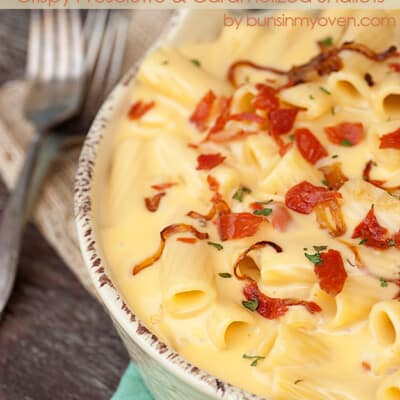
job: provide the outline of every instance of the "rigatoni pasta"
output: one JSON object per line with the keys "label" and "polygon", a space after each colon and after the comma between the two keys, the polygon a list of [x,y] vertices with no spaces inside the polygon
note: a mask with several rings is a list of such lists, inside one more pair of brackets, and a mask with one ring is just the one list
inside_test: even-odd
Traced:
{"label": "rigatoni pasta", "polygon": [[[226,381],[270,400],[400,400],[400,73],[399,37],[393,27],[366,28],[358,27],[307,30],[287,27],[281,28],[224,28],[217,40],[156,50],[144,60],[132,92],[132,101],[115,132],[113,156],[102,207],[103,220],[100,235],[114,283],[130,307],[135,310],[146,326],[197,366]],[[323,16],[370,16],[372,11],[328,10]],[[289,16],[305,17],[305,12],[292,12]]]}

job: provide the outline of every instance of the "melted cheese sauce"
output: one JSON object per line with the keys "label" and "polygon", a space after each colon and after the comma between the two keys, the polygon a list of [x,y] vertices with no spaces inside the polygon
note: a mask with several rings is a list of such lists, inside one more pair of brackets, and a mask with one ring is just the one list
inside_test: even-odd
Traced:
{"label": "melted cheese sauce", "polygon": [[[155,107],[136,122],[124,117],[115,133],[113,162],[102,204],[101,241],[114,283],[128,304],[152,332],[197,366],[224,380],[261,396],[278,400],[306,400],[321,399],[374,400],[379,387],[386,377],[395,375],[400,362],[398,351],[372,337],[368,321],[370,311],[375,302],[390,301],[399,289],[388,281],[384,286],[379,278],[394,279],[400,272],[400,250],[392,249],[383,252],[360,246],[364,263],[377,275],[371,276],[357,267],[354,253],[344,244],[319,227],[314,213],[304,215],[290,211],[292,221],[285,232],[274,229],[270,223],[263,223],[255,236],[222,242],[213,223],[203,224],[185,215],[191,210],[208,213],[211,195],[206,179],[209,173],[220,181],[222,194],[234,212],[249,211],[249,203],[256,201],[282,201],[293,181],[309,180],[319,186],[323,178],[317,167],[340,162],[344,174],[350,179],[341,190],[347,231],[342,238],[357,246],[358,240],[350,239],[354,227],[360,223],[373,203],[378,220],[393,234],[400,229],[399,215],[392,210],[400,210],[400,200],[362,181],[362,172],[369,159],[378,162],[372,173],[373,178],[387,181],[387,186],[400,184],[400,150],[379,150],[379,137],[400,127],[400,107],[386,115],[377,105],[380,90],[386,83],[398,91],[400,87],[400,75],[392,73],[386,63],[373,63],[358,55],[344,53],[344,79],[354,74],[363,80],[364,70],[371,71],[377,84],[362,95],[344,84],[337,90],[332,76],[320,78],[314,85],[304,84],[295,88],[299,93],[282,92],[281,99],[292,105],[309,104],[308,111],[300,112],[293,128],[308,127],[330,154],[313,166],[311,177],[304,161],[289,154],[282,163],[275,145],[265,132],[223,144],[207,143],[196,149],[186,146],[191,143],[199,143],[204,136],[188,121],[196,105],[209,88],[219,94],[231,95],[235,91],[225,79],[226,68],[235,60],[244,58],[284,68],[304,62],[317,53],[316,41],[331,34],[336,43],[354,36],[380,52],[393,44],[393,32],[382,29],[372,36],[365,31],[348,32],[344,29],[299,32],[294,28],[271,31],[243,27],[237,31],[225,29],[215,42],[189,45],[179,50],[163,49],[152,55],[144,62],[131,100],[155,101]],[[205,244],[205,267],[212,275],[207,277],[207,287],[213,293],[205,308],[178,315],[166,307],[165,294],[171,286],[178,286],[197,261],[197,256],[190,257],[191,244],[179,243],[188,253],[187,257],[176,260],[172,246],[168,258],[178,269],[170,269],[164,257],[137,275],[132,277],[132,267],[155,252],[159,245],[160,230],[173,223],[193,224],[198,230],[209,232],[211,242],[223,243],[222,251]],[[258,267],[252,271],[263,293],[272,297],[291,297],[314,301],[321,306],[322,312],[311,315],[301,306],[291,307],[284,317],[271,321],[243,307],[243,282],[234,278],[221,278],[220,273],[232,273],[232,266],[240,253],[258,240],[268,240],[280,244],[284,251],[280,255],[267,248],[251,256]],[[342,293],[335,298],[320,290],[312,265],[305,257],[316,245],[338,250],[343,258],[348,278]],[[323,129],[344,122],[363,122],[366,138],[358,145],[350,147],[331,144]],[[177,182],[162,199],[159,209],[153,213],[146,209],[143,199],[156,193],[150,186],[165,182]],[[196,171],[198,154],[222,153],[227,159],[211,171]],[[250,93],[255,84],[273,76],[247,69],[239,75]],[[231,197],[242,184],[252,190],[239,202]],[[179,299],[182,309],[193,300],[189,291]],[[179,253],[175,237],[191,235],[183,234],[168,238],[166,250],[173,244]],[[242,355],[262,357],[256,363]],[[391,400],[400,399],[395,395],[378,399]],[[386,327],[396,335],[398,327]],[[365,184],[367,193],[356,189]],[[376,36],[387,38],[375,44]],[[199,60],[200,67],[192,63],[191,59]],[[126,104],[126,116],[131,105]],[[214,82],[217,87],[206,87]]]}

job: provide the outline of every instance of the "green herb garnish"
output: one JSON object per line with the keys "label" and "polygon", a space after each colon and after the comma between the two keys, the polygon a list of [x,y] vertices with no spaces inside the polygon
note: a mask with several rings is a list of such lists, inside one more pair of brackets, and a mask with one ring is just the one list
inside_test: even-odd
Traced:
{"label": "green herb garnish", "polygon": [[222,278],[231,278],[232,276],[232,274],[225,272],[221,273],[218,273],[218,275]]}
{"label": "green herb garnish", "polygon": [[385,278],[380,278],[380,286],[384,288],[388,286],[388,284],[387,280],[383,279]]}
{"label": "green herb garnish", "polygon": [[393,239],[389,239],[388,242],[387,242],[390,247],[394,247],[395,245],[395,241]]}
{"label": "green herb garnish", "polygon": [[295,136],[296,135],[292,134],[289,136],[289,140],[292,142],[296,141],[295,140]]}
{"label": "green herb garnish", "polygon": [[329,90],[322,86],[319,87],[321,91],[328,95],[331,95],[331,92]]}
{"label": "green herb garnish", "polygon": [[320,41],[320,44],[323,46],[328,47],[333,46],[333,38],[329,36],[325,38]]}
{"label": "green herb garnish", "polygon": [[327,181],[328,180],[323,180],[322,183],[324,186],[328,187],[329,185]]}
{"label": "green herb garnish", "polygon": [[332,155],[332,159],[335,159],[339,157],[339,155],[335,154],[336,155]]}
{"label": "green herb garnish", "polygon": [[264,216],[269,216],[272,212],[273,210],[270,208],[264,208],[260,210],[257,210],[253,211],[254,216],[255,215]]}
{"label": "green herb garnish", "polygon": [[350,258],[346,258],[346,260],[349,264],[350,266],[355,267],[356,267],[356,265],[352,263],[349,259]]}
{"label": "green herb garnish", "polygon": [[347,147],[351,147],[353,146],[352,142],[347,139],[343,139],[341,142],[341,145]]}
{"label": "green herb garnish", "polygon": [[368,242],[368,238],[364,239],[363,239],[357,244],[362,245],[363,245],[367,243]]}
{"label": "green herb garnish", "polygon": [[304,254],[308,260],[312,262],[313,264],[317,265],[321,265],[322,263],[322,261],[321,257],[319,253],[311,254],[304,253]]}
{"label": "green herb garnish", "polygon": [[319,252],[327,250],[328,246],[313,246],[314,250],[317,252]]}
{"label": "green herb garnish", "polygon": [[309,99],[314,100],[315,99],[314,96],[310,94],[309,97]]}
{"label": "green herb garnish", "polygon": [[247,194],[251,193],[251,190],[249,188],[241,186],[233,195],[232,198],[240,202],[244,201],[243,200],[244,194],[247,193]]}
{"label": "green herb garnish", "polygon": [[265,357],[263,356],[252,356],[245,354],[243,354],[243,358],[246,359],[253,360],[251,364],[249,364],[253,367],[256,367],[258,362],[259,361],[265,359]]}
{"label": "green herb garnish", "polygon": [[259,303],[258,299],[251,299],[253,300],[243,301],[242,300],[242,305],[246,308],[253,312],[256,311],[259,305]]}
{"label": "green herb garnish", "polygon": [[200,67],[201,67],[201,64],[199,60],[195,59],[192,59],[190,60],[195,66]]}
{"label": "green herb garnish", "polygon": [[209,245],[214,247],[219,251],[221,251],[223,249],[223,245],[221,245],[221,244],[209,241],[208,244]]}
{"label": "green herb garnish", "polygon": [[305,257],[314,264],[317,265],[317,266],[322,264],[322,261],[320,252],[326,250],[327,248],[327,246],[313,246],[314,249],[316,253],[314,254],[312,254],[304,253]]}

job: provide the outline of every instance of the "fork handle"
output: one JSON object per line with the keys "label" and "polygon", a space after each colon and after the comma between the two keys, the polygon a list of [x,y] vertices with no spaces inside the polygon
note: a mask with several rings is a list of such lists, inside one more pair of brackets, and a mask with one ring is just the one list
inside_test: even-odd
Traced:
{"label": "fork handle", "polygon": [[2,218],[0,224],[0,315],[1,315],[10,296],[14,284],[17,271],[18,257],[21,245],[21,240],[25,225],[31,208],[33,204],[33,196],[29,196],[30,190],[35,176],[35,172],[39,158],[39,154],[46,137],[44,134],[36,134],[34,139],[30,146],[24,163],[20,173],[14,190],[12,191],[4,209]]}

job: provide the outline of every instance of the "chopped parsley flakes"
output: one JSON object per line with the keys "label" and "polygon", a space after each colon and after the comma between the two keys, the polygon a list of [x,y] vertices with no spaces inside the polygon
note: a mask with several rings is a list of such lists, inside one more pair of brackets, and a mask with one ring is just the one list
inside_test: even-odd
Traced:
{"label": "chopped parsley flakes", "polygon": [[251,364],[249,364],[253,367],[256,367],[258,362],[259,361],[265,359],[265,357],[263,356],[252,356],[245,354],[243,354],[243,357],[244,359],[253,360]]}
{"label": "chopped parsley flakes", "polygon": [[208,244],[209,245],[214,247],[219,251],[220,251],[224,248],[223,247],[221,244],[209,241]]}
{"label": "chopped parsley flakes", "polygon": [[328,248],[326,247],[328,246],[313,246],[314,250],[315,250],[315,254],[312,254],[304,253],[305,257],[311,262],[317,266],[322,264],[321,254],[320,253]]}
{"label": "chopped parsley flakes", "polygon": [[200,67],[201,67],[201,65],[200,61],[196,59],[191,59],[193,60],[190,60],[195,66]]}
{"label": "chopped parsley flakes", "polygon": [[221,278],[231,278],[232,276],[232,274],[226,272],[223,272],[218,274]]}
{"label": "chopped parsley flakes", "polygon": [[253,211],[254,216],[255,215],[264,216],[268,216],[274,211],[270,208],[264,208],[260,210],[257,210]]}
{"label": "chopped parsley flakes", "polygon": [[384,288],[388,286],[388,284],[387,280],[383,279],[385,278],[380,278],[380,286]]}
{"label": "chopped parsley flakes", "polygon": [[329,90],[322,86],[319,87],[321,91],[328,95],[331,95],[331,92]]}
{"label": "chopped parsley flakes", "polygon": [[347,139],[343,139],[341,142],[341,145],[347,147],[351,147],[353,146],[352,142]]}
{"label": "chopped parsley flakes", "polygon": [[259,305],[259,303],[258,299],[251,299],[253,300],[243,301],[242,300],[242,305],[246,308],[253,312],[256,311]]}
{"label": "chopped parsley flakes", "polygon": [[242,186],[233,194],[232,198],[240,202],[242,202],[245,194],[250,194],[252,190],[246,187]]}
{"label": "chopped parsley flakes", "polygon": [[367,243],[368,241],[368,239],[363,239],[357,244],[362,245],[363,245]]}
{"label": "chopped parsley flakes", "polygon": [[328,47],[333,46],[334,42],[333,44],[333,38],[329,36],[325,38],[320,41],[321,45],[326,46],[324,47]]}

